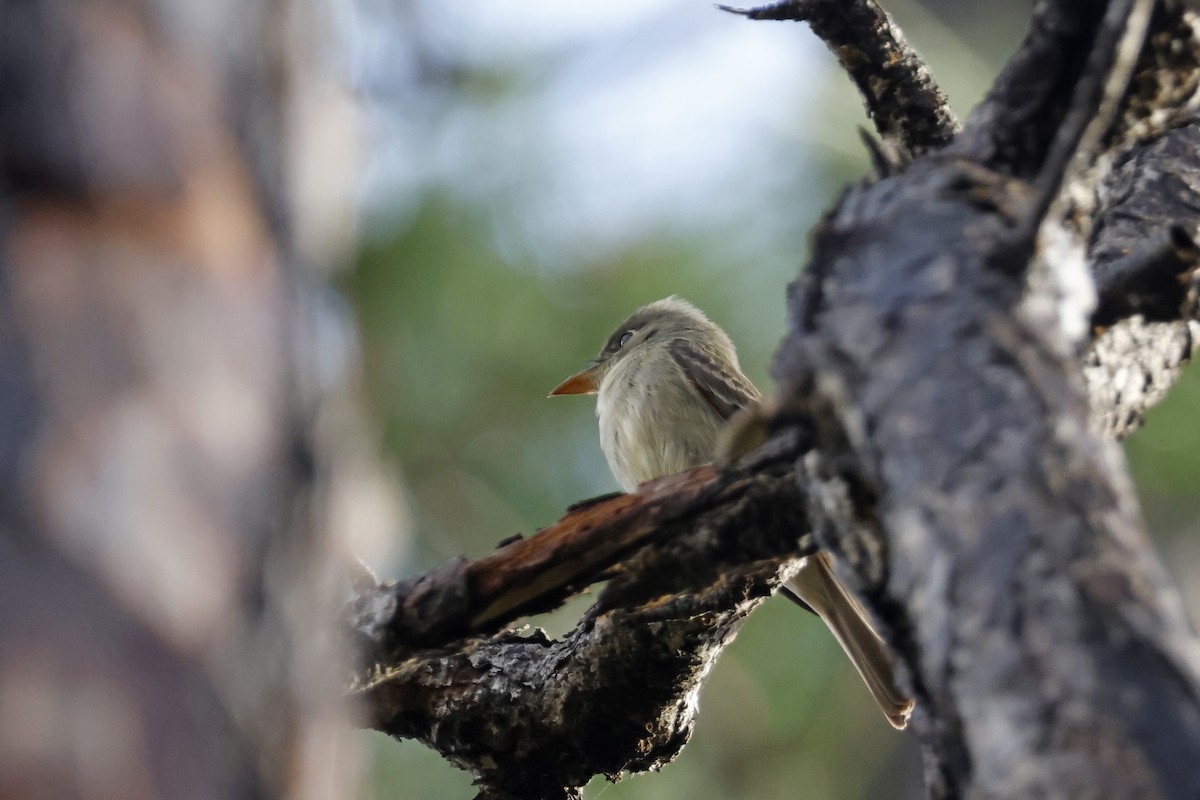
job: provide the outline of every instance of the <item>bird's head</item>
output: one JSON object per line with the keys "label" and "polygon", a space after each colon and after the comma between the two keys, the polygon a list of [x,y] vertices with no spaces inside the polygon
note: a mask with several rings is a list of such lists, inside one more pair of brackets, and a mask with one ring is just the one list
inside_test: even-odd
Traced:
{"label": "bird's head", "polygon": [[673,295],[639,308],[614,331],[590,366],[572,376],[551,391],[549,396],[597,393],[604,376],[609,369],[646,347],[702,332],[708,334],[705,338],[732,352],[734,347],[724,332],[707,318],[704,313],[687,301]]}

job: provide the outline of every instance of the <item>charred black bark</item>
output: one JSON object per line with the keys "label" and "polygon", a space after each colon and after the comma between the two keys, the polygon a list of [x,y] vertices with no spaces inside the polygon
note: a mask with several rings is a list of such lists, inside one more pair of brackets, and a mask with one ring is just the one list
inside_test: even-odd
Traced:
{"label": "charred black bark", "polygon": [[[830,525],[817,528],[819,545],[833,550],[880,619],[910,672],[919,707],[913,722],[924,744],[932,794],[939,797],[1191,797],[1200,791],[1200,677],[1196,638],[1143,532],[1118,452],[1092,428],[1070,319],[1082,316],[1067,248],[1050,243],[1070,236],[1076,221],[1046,220],[1036,243],[1030,223],[1068,183],[1076,190],[1097,172],[1068,171],[1061,143],[1084,140],[1071,126],[1091,125],[1103,106],[1094,47],[1113,49],[1123,19],[1113,4],[1103,22],[1065,4],[1044,6],[1029,41],[949,154],[967,157],[926,161],[902,176],[851,192],[817,231],[812,264],[792,289],[792,331],[774,368],[789,403],[836,433],[798,463],[798,471]],[[1158,219],[1160,231],[1182,220]],[[1114,287],[1117,272],[1100,275]]]}
{"label": "charred black bark", "polygon": [[884,143],[881,153],[890,170],[900,168],[915,157],[947,145],[959,130],[958,121],[949,103],[921,58],[906,42],[899,28],[885,11],[872,0],[784,0],[777,3],[746,9],[739,9],[723,5],[718,7],[754,20],[785,20],[806,21],[835,55],[862,95],[867,111]]}
{"label": "charred black bark", "polygon": [[[1192,354],[1197,228],[1195,98],[1200,78],[1195,15],[1184,4],[1113,1],[1109,3],[1045,2],[1038,5],[1030,34],[960,136],[951,140],[953,118],[914,56],[899,59],[904,76],[876,75],[897,93],[865,93],[880,131],[920,157],[893,161],[887,179],[851,188],[815,231],[811,262],[789,291],[790,329],[773,368],[780,391],[763,412],[765,429],[800,434],[779,452],[794,460],[794,481],[779,482],[778,465],[761,453],[700,492],[714,501],[694,507],[696,475],[673,478],[621,503],[674,508],[663,528],[590,565],[587,577],[619,576],[572,634],[558,642],[463,626],[495,599],[471,584],[450,595],[453,621],[380,647],[390,612],[361,605],[353,622],[371,643],[375,671],[359,689],[380,729],[422,739],[481,779],[485,796],[570,797],[591,774],[655,766],[674,756],[691,726],[686,701],[754,601],[777,582],[779,560],[799,555],[793,538],[765,550],[722,543],[725,530],[805,534],[839,557],[840,574],[872,611],[903,665],[900,678],[918,699],[913,725],[923,741],[931,797],[1197,797],[1200,789],[1200,645],[1147,540],[1115,440],[1136,427]],[[785,3],[752,12],[763,19],[812,15],[814,30],[857,53],[904,53],[887,19],[871,4]],[[537,603],[550,602],[582,584],[574,556],[556,585],[554,558],[540,564]],[[509,602],[487,625],[502,624],[527,606]],[[628,734],[595,742],[586,733],[596,725]],[[497,711],[498,697],[521,699]],[[625,668],[650,676],[644,687]],[[870,87],[869,69],[854,80]]]}
{"label": "charred black bark", "polygon": [[[356,691],[368,711],[368,725],[395,736],[419,738],[477,777],[485,791],[537,798],[570,797],[595,774],[615,775],[659,767],[673,759],[689,738],[695,723],[695,696],[721,650],[731,640],[748,614],[774,591],[790,559],[812,550],[800,542],[804,527],[803,498],[787,467],[797,448],[776,448],[720,475],[707,467],[652,482],[636,495],[622,496],[583,509],[529,540],[502,548],[495,556],[430,575],[424,585],[383,586],[359,597],[349,621],[370,653],[372,668]],[[508,584],[547,585],[550,597],[562,597],[561,586],[581,587],[607,577],[609,582],[594,605],[569,635],[555,641],[539,632],[509,632],[454,641],[481,609],[495,608],[495,597],[508,597]],[[401,609],[423,607],[423,641],[395,625],[409,616]],[[528,606],[513,605],[478,625],[492,630]],[[605,556],[603,541],[624,537],[636,542]],[[573,579],[561,581],[562,566],[576,568]],[[429,647],[435,630],[443,633],[440,648]],[[430,597],[455,598],[448,602],[419,602]],[[495,594],[478,591],[489,584],[498,587]]]}

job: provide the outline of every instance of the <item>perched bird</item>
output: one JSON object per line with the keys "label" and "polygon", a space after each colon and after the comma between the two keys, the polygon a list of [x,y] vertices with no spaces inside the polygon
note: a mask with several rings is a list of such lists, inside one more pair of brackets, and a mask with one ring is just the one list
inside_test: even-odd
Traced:
{"label": "perched bird", "polygon": [[[725,332],[689,303],[673,296],[637,309],[610,337],[591,366],[567,379],[549,395],[598,394],[597,410],[602,449],[616,479],[626,491],[634,491],[640,483],[711,461],[718,434],[727,419],[741,408],[758,403],[761,395],[740,369],[734,345]],[[836,579],[826,554],[807,556],[799,572],[782,587],[791,598],[821,616],[849,656],[891,725],[904,729],[914,702],[895,689],[891,656],[867,620],[860,605]]]}

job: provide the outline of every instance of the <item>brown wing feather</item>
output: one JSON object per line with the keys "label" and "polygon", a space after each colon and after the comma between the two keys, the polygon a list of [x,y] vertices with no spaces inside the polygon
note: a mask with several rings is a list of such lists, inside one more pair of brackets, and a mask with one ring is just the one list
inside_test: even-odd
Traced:
{"label": "brown wing feather", "polygon": [[754,386],[736,369],[732,373],[720,366],[710,354],[686,340],[681,339],[670,342],[668,350],[698,393],[722,419],[727,419],[741,408],[758,401],[759,395]]}

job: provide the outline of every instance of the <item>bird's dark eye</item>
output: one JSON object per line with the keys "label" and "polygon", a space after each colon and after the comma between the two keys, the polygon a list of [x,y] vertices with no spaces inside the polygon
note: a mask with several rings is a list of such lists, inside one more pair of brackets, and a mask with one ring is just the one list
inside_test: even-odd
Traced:
{"label": "bird's dark eye", "polygon": [[630,339],[633,335],[633,331],[625,331],[622,335],[619,341],[619,346],[624,346]]}

